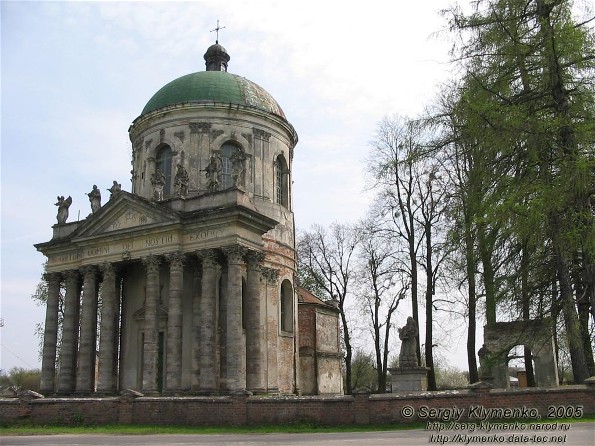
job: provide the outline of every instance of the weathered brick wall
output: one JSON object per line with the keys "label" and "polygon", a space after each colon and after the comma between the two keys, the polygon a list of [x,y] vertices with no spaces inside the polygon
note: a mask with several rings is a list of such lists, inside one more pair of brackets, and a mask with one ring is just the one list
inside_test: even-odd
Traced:
{"label": "weathered brick wall", "polygon": [[[495,408],[525,410],[516,418],[528,422],[543,422],[548,420],[548,413],[556,415],[555,410],[582,406],[582,415],[595,415],[595,387],[582,385],[547,389],[491,390],[480,386],[470,390],[403,395],[396,394],[372,395],[365,392],[357,393],[352,396],[264,397],[250,397],[243,394],[217,397],[136,397],[128,395],[120,397],[100,398],[80,398],[0,399],[0,424],[7,425],[28,422],[39,424],[102,424],[115,423],[157,425],[239,425],[282,424],[307,421],[328,425],[403,423],[417,421],[453,421],[445,418],[444,412],[429,414],[429,409],[463,410],[462,416],[456,420],[480,422],[484,412]],[[533,416],[538,413],[541,418],[536,420]],[[487,416],[487,421],[494,419]]]}

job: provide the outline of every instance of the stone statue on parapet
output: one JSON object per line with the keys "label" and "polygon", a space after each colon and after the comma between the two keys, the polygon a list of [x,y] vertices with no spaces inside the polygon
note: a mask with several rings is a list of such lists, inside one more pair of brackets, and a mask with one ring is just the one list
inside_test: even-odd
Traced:
{"label": "stone statue on parapet", "polygon": [[151,176],[151,183],[154,188],[154,192],[153,196],[154,200],[158,201],[163,200],[163,193],[166,180],[164,173],[157,167],[155,171]]}
{"label": "stone statue on parapet", "polygon": [[107,189],[110,193],[110,199],[114,197],[115,195],[121,191],[121,184],[114,180],[111,188]]}
{"label": "stone statue on parapet", "polygon": [[64,196],[57,196],[57,203],[54,204],[58,207],[57,218],[58,224],[62,224],[66,223],[66,221],[69,215],[69,208],[72,203],[72,199],[70,195],[65,200]]}
{"label": "stone statue on parapet", "polygon": [[220,184],[220,179],[219,181],[221,167],[221,163],[215,155],[211,155],[209,163],[205,169],[205,173],[207,180],[207,188],[208,192],[214,192],[219,190]]}
{"label": "stone statue on parapet", "polygon": [[100,191],[97,187],[96,185],[93,185],[92,191],[87,194],[88,195],[91,206],[91,210],[93,214],[97,212],[101,207],[101,195]]}
{"label": "stone statue on parapet", "polygon": [[418,368],[417,347],[417,338],[418,332],[417,325],[413,317],[408,317],[406,325],[398,329],[399,337],[402,342],[399,357],[399,368]]}
{"label": "stone statue on parapet", "polygon": [[186,198],[188,193],[189,179],[189,175],[187,171],[182,164],[177,164],[177,171],[174,184],[176,191],[177,195],[182,198]]}
{"label": "stone statue on parapet", "polygon": [[245,179],[245,167],[246,157],[244,153],[240,150],[236,150],[231,156],[232,170],[232,179],[234,187],[243,187]]}

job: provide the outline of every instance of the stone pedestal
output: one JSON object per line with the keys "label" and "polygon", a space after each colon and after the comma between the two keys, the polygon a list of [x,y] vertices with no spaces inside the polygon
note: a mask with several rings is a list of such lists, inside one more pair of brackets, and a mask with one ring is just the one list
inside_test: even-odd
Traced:
{"label": "stone pedestal", "polygon": [[418,391],[427,391],[427,375],[430,368],[424,367],[412,367],[410,368],[389,368],[388,370],[391,375],[392,389],[392,393]]}

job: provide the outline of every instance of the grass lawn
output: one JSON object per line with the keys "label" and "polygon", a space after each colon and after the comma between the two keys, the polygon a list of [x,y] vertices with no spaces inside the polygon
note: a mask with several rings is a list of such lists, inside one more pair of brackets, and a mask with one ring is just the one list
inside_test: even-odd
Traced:
{"label": "grass lawn", "polygon": [[[189,426],[157,426],[135,425],[105,425],[97,426],[89,425],[67,426],[26,424],[11,426],[0,426],[0,436],[17,435],[42,435],[65,434],[109,434],[132,435],[179,434],[215,434],[238,433],[275,433],[348,432],[363,432],[389,430],[424,429],[427,423],[368,425],[324,426],[311,423],[301,423],[281,425],[243,426],[234,427],[228,426],[211,427]],[[587,421],[595,421],[595,415],[589,415],[579,419],[541,420],[545,423],[573,423]],[[509,423],[515,420],[501,420],[501,422]],[[528,420],[516,420],[520,422],[525,422]],[[496,419],[491,422],[498,422]]]}

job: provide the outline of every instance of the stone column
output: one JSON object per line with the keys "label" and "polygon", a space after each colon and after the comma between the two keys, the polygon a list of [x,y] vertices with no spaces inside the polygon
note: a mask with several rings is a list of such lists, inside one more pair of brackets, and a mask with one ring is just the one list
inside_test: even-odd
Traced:
{"label": "stone column", "polygon": [[266,360],[265,354],[266,350],[264,334],[264,323],[262,307],[261,282],[261,278],[260,267],[264,258],[264,254],[250,250],[248,257],[247,280],[247,291],[246,308],[244,308],[246,324],[246,385],[247,389],[255,393],[262,393],[266,392],[265,374]]}
{"label": "stone column", "polygon": [[44,329],[43,352],[40,388],[40,392],[44,394],[50,394],[55,392],[56,355],[58,326],[58,318],[61,276],[57,273],[46,273],[43,278],[47,283],[48,290],[45,323]]}
{"label": "stone column", "polygon": [[83,274],[83,288],[81,316],[80,343],[78,357],[78,365],[76,377],[76,391],[79,393],[90,393],[94,391],[96,352],[97,324],[97,304],[98,300],[97,293],[97,267],[93,266],[85,266],[81,271]]}
{"label": "stone column", "polygon": [[75,270],[65,272],[66,288],[64,307],[64,313],[62,342],[60,354],[60,363],[58,389],[58,393],[69,394],[74,390],[74,380],[77,348],[78,344],[79,320],[80,286],[79,272]]}
{"label": "stone column", "polygon": [[202,282],[201,273],[198,262],[193,262],[193,268],[194,270],[192,288],[192,335],[191,348],[192,352],[191,363],[191,390],[199,390],[200,363],[201,347],[201,311],[200,306],[202,297],[201,292],[201,284]]}
{"label": "stone column", "polygon": [[160,297],[160,290],[159,271],[160,259],[156,256],[150,256],[142,260],[146,270],[146,278],[144,332],[143,359],[142,389],[145,393],[152,394],[159,394],[158,381],[159,328],[159,320],[158,313]]}
{"label": "stone column", "polygon": [[279,306],[278,285],[278,280],[279,270],[271,268],[263,267],[261,272],[266,281],[266,337],[267,359],[267,392],[272,393],[279,393],[278,361],[278,332],[279,328],[278,323]]}
{"label": "stone column", "polygon": [[115,269],[111,264],[105,263],[101,268],[103,274],[102,291],[102,300],[100,334],[99,349],[99,373],[97,391],[103,393],[112,393],[117,390],[116,379],[117,374],[115,357],[117,348],[118,329],[116,320],[117,310],[119,306],[119,295],[120,291]]}
{"label": "stone column", "polygon": [[246,377],[243,365],[244,352],[242,318],[242,266],[244,263],[243,257],[246,253],[246,249],[238,245],[224,249],[228,262],[227,301],[227,313],[226,317],[227,325],[226,349],[227,365],[227,389],[231,391],[243,390],[246,386]]}
{"label": "stone column", "polygon": [[199,253],[202,260],[202,270],[201,289],[200,312],[201,316],[200,333],[200,366],[199,391],[206,393],[212,393],[216,391],[216,385],[217,381],[216,368],[217,339],[216,335],[217,325],[217,304],[216,300],[218,284],[217,283],[217,275],[219,268],[216,258],[216,252],[213,250],[206,250]]}
{"label": "stone column", "polygon": [[167,331],[166,388],[171,391],[181,390],[182,360],[182,334],[183,310],[182,305],[184,254],[177,252],[166,257],[170,264],[170,276],[169,293],[168,312]]}

